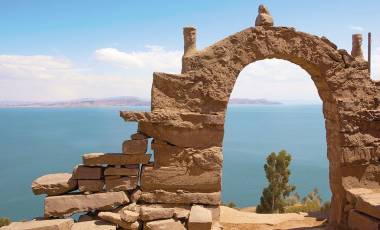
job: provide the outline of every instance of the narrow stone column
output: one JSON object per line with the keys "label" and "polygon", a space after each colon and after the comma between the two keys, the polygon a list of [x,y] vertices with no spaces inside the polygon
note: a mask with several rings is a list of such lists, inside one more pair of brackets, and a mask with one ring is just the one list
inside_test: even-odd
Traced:
{"label": "narrow stone column", "polygon": [[185,27],[183,28],[184,42],[184,56],[187,56],[196,51],[196,28],[194,27]]}
{"label": "narrow stone column", "polygon": [[184,44],[184,53],[182,59],[182,71],[180,72],[184,73],[188,70],[190,69],[188,62],[186,59],[186,58],[190,56],[194,53],[196,52],[196,28],[194,27],[185,27],[183,28]]}
{"label": "narrow stone column", "polygon": [[364,61],[364,58],[362,50],[362,34],[353,34],[352,37],[352,48],[351,55],[356,59],[362,61]]}

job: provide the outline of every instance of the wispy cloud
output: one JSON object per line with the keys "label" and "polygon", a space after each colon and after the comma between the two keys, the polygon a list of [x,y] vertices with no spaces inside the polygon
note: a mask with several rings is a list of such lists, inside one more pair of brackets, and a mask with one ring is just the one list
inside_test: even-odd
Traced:
{"label": "wispy cloud", "polygon": [[361,26],[354,25],[350,25],[348,28],[351,30],[358,31],[364,31],[364,28]]}
{"label": "wispy cloud", "polygon": [[156,71],[176,71],[180,70],[181,65],[181,61],[182,51],[166,51],[163,47],[159,46],[151,45],[146,45],[146,51],[123,52],[115,48],[105,48],[99,49],[95,51],[95,58],[99,61],[112,64],[121,67],[128,69],[135,68],[146,68],[153,69]]}

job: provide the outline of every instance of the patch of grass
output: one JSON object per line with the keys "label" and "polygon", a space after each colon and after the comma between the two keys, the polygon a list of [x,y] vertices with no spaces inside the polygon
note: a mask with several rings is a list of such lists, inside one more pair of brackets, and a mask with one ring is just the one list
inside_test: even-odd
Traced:
{"label": "patch of grass", "polygon": [[0,217],[0,227],[9,225],[11,222],[12,221],[8,218],[4,217]]}

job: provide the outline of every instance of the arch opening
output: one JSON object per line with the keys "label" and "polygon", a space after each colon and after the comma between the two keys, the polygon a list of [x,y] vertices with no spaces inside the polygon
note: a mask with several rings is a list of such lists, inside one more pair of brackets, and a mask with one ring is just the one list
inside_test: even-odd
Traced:
{"label": "arch opening", "polygon": [[323,201],[330,201],[331,195],[329,184],[329,163],[326,155],[327,151],[325,120],[322,111],[322,102],[318,93],[317,88],[309,73],[298,65],[286,60],[276,59],[264,59],[245,66],[238,76],[230,96],[226,117],[223,150],[224,156],[222,186],[222,199],[224,203],[234,202],[239,207],[253,206],[259,204],[263,188],[267,186],[267,181],[263,167],[266,162],[266,156],[272,152],[278,152],[283,149],[292,155],[290,183],[296,186],[296,191],[303,197],[317,187],[319,191]]}

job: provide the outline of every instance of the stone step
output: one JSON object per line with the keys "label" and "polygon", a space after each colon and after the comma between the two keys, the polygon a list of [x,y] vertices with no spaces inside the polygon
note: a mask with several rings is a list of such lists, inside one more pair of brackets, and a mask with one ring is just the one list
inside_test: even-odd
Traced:
{"label": "stone step", "polygon": [[188,229],[191,230],[211,230],[212,224],[212,216],[211,211],[201,206],[197,205],[193,205],[191,209],[189,218],[188,223]]}
{"label": "stone step", "polygon": [[359,195],[355,206],[355,209],[370,216],[380,219],[380,193],[370,193],[366,194],[363,194]]}
{"label": "stone step", "polygon": [[125,192],[109,192],[105,193],[98,193],[87,195],[78,194],[72,195],[53,196],[45,198],[45,208],[44,212],[46,217],[62,217],[71,215],[80,212],[86,212],[96,210],[110,210],[121,205],[129,203],[129,200]]}
{"label": "stone step", "polygon": [[140,164],[148,164],[151,157],[151,154],[128,154],[106,153],[89,153],[83,155],[83,164],[88,166],[103,165],[119,165]]}

